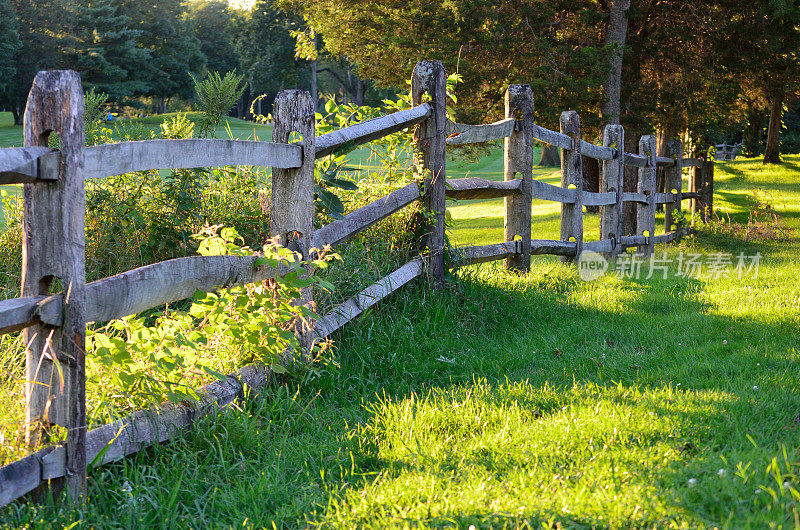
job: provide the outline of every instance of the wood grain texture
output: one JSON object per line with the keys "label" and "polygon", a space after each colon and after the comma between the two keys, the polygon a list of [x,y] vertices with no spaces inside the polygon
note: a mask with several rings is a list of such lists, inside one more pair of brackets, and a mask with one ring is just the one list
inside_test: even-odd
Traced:
{"label": "wood grain texture", "polygon": [[334,309],[315,323],[315,332],[319,338],[324,338],[336,331],[374,305],[402,287],[423,273],[423,261],[419,258],[415,258],[388,275],[384,277]]}
{"label": "wood grain texture", "polygon": [[648,158],[644,156],[626,152],[624,154],[624,165],[629,166],[640,167],[645,167],[648,163]]}
{"label": "wood grain texture", "polygon": [[[39,316],[40,306],[48,297],[44,296],[29,296],[31,297],[17,298],[0,301],[0,335],[20,330],[31,325],[45,323],[55,326],[60,326],[63,322],[63,315],[61,311],[61,306],[63,303],[63,298],[59,300],[57,310],[54,315],[51,314],[49,319],[44,320]],[[46,307],[54,307],[52,304]]]}
{"label": "wood grain texture", "polygon": [[32,183],[38,180],[58,180],[59,174],[60,155],[58,151],[54,151],[46,147],[27,147],[25,148],[0,148],[0,185]]}
{"label": "wood grain texture", "polygon": [[570,189],[552,185],[538,180],[532,180],[532,197],[537,199],[565,203],[574,204],[577,199],[577,189]]}
{"label": "wood grain texture", "polygon": [[616,204],[617,200],[617,194],[610,192],[597,193],[595,192],[587,192],[584,190],[581,195],[583,206],[602,206]]}
{"label": "wood grain texture", "polygon": [[280,168],[298,168],[302,162],[302,149],[300,145],[250,141],[214,139],[160,139],[99,145],[85,148],[83,155],[86,178],[100,178],[132,172],[159,169],[171,169],[244,165]]}
{"label": "wood grain texture", "polygon": [[675,167],[675,160],[670,157],[663,157],[657,156],[655,159],[657,167]]}
{"label": "wood grain texture", "polygon": [[419,186],[415,181],[379,199],[348,214],[344,218],[333,222],[314,231],[312,248],[321,249],[328,245],[335,245],[344,241],[365,229],[377,223],[392,214],[421,198]]}
{"label": "wood grain texture", "polygon": [[655,236],[651,238],[654,245],[655,244],[668,243],[668,242],[679,241],[683,233],[679,230],[673,230],[660,235]]}
{"label": "wood grain texture", "polygon": [[606,254],[610,254],[620,248],[620,246],[616,240],[606,239],[598,241],[591,241],[589,242],[585,241],[583,249],[585,251],[591,251]]}
{"label": "wood grain texture", "polygon": [[27,442],[31,445],[39,444],[43,425],[55,423],[67,427],[66,482],[74,502],[86,496],[85,438],[86,434],[85,373],[85,238],[84,220],[85,200],[82,151],[85,145],[83,91],[79,75],[73,71],[47,71],[36,74],[27,102],[23,130],[25,147],[46,147],[50,132],[58,133],[60,140],[59,180],[24,184],[24,206],[22,276],[22,297],[47,296],[54,279],[59,279],[67,295],[64,301],[63,322],[59,329],[37,324],[25,329],[26,359],[26,408]]}
{"label": "wood grain texture", "polygon": [[565,134],[553,131],[535,124],[532,129],[532,135],[536,140],[564,149],[572,149],[573,145],[573,141],[571,137]]}
{"label": "wood grain texture", "polygon": [[462,124],[458,124],[463,131],[446,138],[447,145],[465,145],[493,141],[503,139],[509,136],[515,131],[516,120],[512,117],[490,124],[469,126]]}
{"label": "wood grain texture", "polygon": [[453,179],[447,180],[446,196],[448,199],[463,200],[484,199],[504,197],[519,195],[522,193],[522,179],[516,179],[508,181],[493,181],[481,178],[473,177]]}
{"label": "wood grain texture", "polygon": [[[560,122],[561,132],[569,136],[573,140],[574,150],[562,149],[561,158],[561,188],[575,187],[575,203],[562,203],[561,210],[561,225],[560,236],[562,241],[574,240],[576,247],[575,255],[579,256],[582,250],[583,232],[583,201],[582,182],[583,176],[581,153],[580,119],[576,111],[566,111],[561,114]],[[572,256],[563,256],[561,261],[572,261]]]}
{"label": "wood grain texture", "polygon": [[581,139],[581,155],[600,160],[613,160],[617,155],[616,150],[605,146],[599,146]]}
{"label": "wood grain texture", "polygon": [[639,147],[640,155],[647,157],[648,161],[647,165],[639,169],[637,192],[646,196],[646,203],[639,203],[637,207],[637,224],[636,235],[648,235],[644,244],[638,245],[637,252],[642,255],[648,256],[653,254],[653,243],[652,238],[655,234],[655,208],[656,172],[655,158],[656,154],[656,140],[654,135],[645,135],[640,138]]}
{"label": "wood grain texture", "polygon": [[675,200],[676,194],[670,193],[654,193],[654,204],[672,204]]}
{"label": "wood grain texture", "polygon": [[534,125],[534,100],[530,85],[513,84],[508,87],[505,97],[505,111],[506,121],[513,121],[519,117],[517,130],[512,129],[511,134],[504,140],[504,183],[519,182],[519,193],[505,197],[504,204],[504,240],[511,243],[518,239],[520,248],[514,253],[505,258],[505,269],[526,272],[530,269],[531,260],[530,255],[532,194],[533,178],[533,154],[534,140],[532,132]]}
{"label": "wood grain texture", "polygon": [[462,247],[458,248],[456,254],[459,265],[468,265],[506,259],[519,254],[522,246],[521,241],[505,241],[507,242],[487,245]]}
{"label": "wood grain texture", "polygon": [[614,242],[610,253],[619,253],[622,249],[621,245],[616,244],[622,234],[622,217],[625,137],[624,128],[619,125],[608,125],[604,128],[603,137],[603,146],[617,150],[617,156],[610,160],[603,161],[601,165],[601,173],[600,192],[614,194],[614,202],[600,207],[600,240],[610,240]]}
{"label": "wood grain texture", "polygon": [[445,278],[445,243],[446,177],[446,145],[445,136],[447,127],[446,108],[446,71],[440,61],[420,61],[415,67],[412,77],[411,88],[412,104],[419,105],[423,103],[422,98],[426,94],[430,97],[431,115],[417,126],[414,135],[414,168],[416,181],[423,182],[425,208],[431,216],[431,225],[426,244],[427,250],[425,271],[429,283],[435,288],[443,287]]}
{"label": "wood grain texture", "polygon": [[531,240],[531,253],[537,255],[552,255],[573,257],[577,255],[576,249],[577,247],[575,242],[555,240]]}
{"label": "wood grain texture", "polygon": [[410,127],[423,121],[429,117],[431,112],[431,107],[427,102],[412,108],[349,126],[320,136],[316,138],[315,153],[317,159],[331,154],[346,144],[356,147]]}
{"label": "wood grain texture", "polygon": [[684,158],[682,164],[683,167],[702,167],[702,163],[703,163],[702,159],[696,158]]}
{"label": "wood grain texture", "polygon": [[623,192],[622,196],[624,202],[634,202],[643,204],[647,204],[648,201],[647,196],[642,193],[634,192]]}

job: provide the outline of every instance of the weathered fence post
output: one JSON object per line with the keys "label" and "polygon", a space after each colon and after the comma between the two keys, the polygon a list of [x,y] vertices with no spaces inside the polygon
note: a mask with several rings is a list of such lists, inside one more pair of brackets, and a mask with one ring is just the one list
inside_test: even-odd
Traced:
{"label": "weathered fence post", "polygon": [[580,119],[577,111],[563,111],[560,118],[560,131],[573,139],[573,149],[561,149],[561,187],[575,189],[576,195],[575,203],[561,203],[561,241],[568,241],[574,239],[576,245],[576,252],[575,257],[564,256],[559,259],[565,262],[576,260],[582,252],[583,240],[583,219],[582,190],[583,178],[581,152]]}
{"label": "weathered fence post", "polygon": [[[315,112],[312,98],[308,92],[297,90],[283,90],[277,95],[274,104],[273,143],[288,143],[292,132],[296,132],[302,137],[303,159],[301,167],[293,169],[272,168],[272,207],[270,219],[270,232],[273,237],[277,237],[280,244],[302,255],[303,259],[308,259],[311,242],[313,237],[314,199],[315,129]],[[300,331],[304,354],[309,353],[315,335],[310,330],[314,325]],[[313,304],[313,287],[303,288],[301,304]]]}
{"label": "weathered fence post", "polygon": [[601,167],[601,192],[611,192],[616,193],[617,203],[600,207],[600,240],[611,239],[612,243],[611,255],[620,254],[624,248],[621,243],[622,230],[624,160],[624,128],[620,125],[607,125],[603,132],[603,145],[617,150],[616,156],[611,160],[604,160]]}
{"label": "weathered fence post", "polygon": [[647,204],[639,203],[637,209],[637,225],[636,236],[647,236],[645,244],[637,246],[637,253],[644,255],[652,255],[654,248],[653,238],[655,230],[655,191],[657,167],[656,162],[656,140],[654,135],[645,135],[640,138],[639,147],[639,154],[647,157],[647,164],[639,169],[637,192],[646,196]]}
{"label": "weathered fence post", "polygon": [[713,207],[714,175],[714,167],[715,163],[713,158],[703,159],[702,174],[702,181],[701,198],[703,221],[707,223],[710,222],[713,217],[714,208]]}
{"label": "weathered fence post", "polygon": [[59,180],[50,182],[40,182],[24,185],[24,233],[22,253],[22,296],[48,295],[53,290],[64,290],[63,325],[57,329],[43,324],[25,328],[24,337],[26,347],[26,440],[30,446],[37,446],[46,434],[43,429],[53,423],[67,428],[66,455],[66,484],[74,501],[86,496],[85,322],[85,195],[82,150],[85,144],[83,91],[79,75],[73,71],[47,71],[36,74],[28,99],[24,119],[24,143],[26,147],[47,146],[49,134],[58,133],[60,145]]}
{"label": "weathered fence post", "polygon": [[694,225],[695,219],[698,214],[704,223],[708,222],[713,214],[713,185],[714,163],[713,159],[701,158],[701,167],[693,167],[690,175],[689,184],[689,192],[700,193],[700,197],[691,200],[691,204],[692,224]]}
{"label": "weathered fence post", "polygon": [[[675,165],[665,168],[665,189],[668,194],[674,190],[673,199],[673,203],[667,203],[665,207],[665,233],[674,230],[679,230],[675,220],[676,215],[681,213],[682,207],[682,180],[683,158],[683,148],[681,140],[674,139],[668,142],[666,148],[667,152],[667,156],[673,158]],[[674,240],[675,243],[680,242],[682,235],[681,231],[678,231]]]}
{"label": "weathered fence post", "polygon": [[504,152],[504,177],[506,181],[514,180],[516,173],[522,178],[521,194],[505,197],[504,237],[507,242],[519,238],[521,247],[520,253],[505,259],[505,268],[526,273],[530,268],[531,260],[531,216],[532,194],[533,140],[532,132],[534,121],[533,93],[529,85],[513,84],[508,87],[505,98],[506,118],[517,118],[521,120],[512,135],[505,139]]}
{"label": "weathered fence post", "polygon": [[423,104],[423,95],[428,94],[432,108],[431,116],[418,126],[414,134],[414,168],[415,178],[423,183],[424,195],[424,207],[431,216],[431,226],[426,245],[428,250],[426,273],[430,284],[435,287],[441,286],[445,278],[445,237],[446,145],[446,72],[441,62],[428,60],[417,63],[413,73],[411,89],[413,106]]}

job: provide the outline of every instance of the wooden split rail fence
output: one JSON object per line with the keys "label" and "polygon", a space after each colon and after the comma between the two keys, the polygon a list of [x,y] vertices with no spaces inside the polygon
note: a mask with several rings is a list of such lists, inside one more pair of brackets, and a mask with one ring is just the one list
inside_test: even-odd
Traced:
{"label": "wooden split rail fence", "polygon": [[[85,396],[85,323],[103,322],[190,297],[193,293],[261,281],[289,271],[255,266],[255,257],[201,256],[175,259],[135,269],[87,284],[85,280],[85,180],[136,171],[233,165],[252,165],[272,167],[271,233],[304,259],[316,248],[336,245],[412,203],[422,201],[432,219],[425,252],[317,320],[307,337],[312,340],[327,336],[416,277],[425,277],[435,288],[445,280],[445,200],[505,197],[505,242],[459,249],[462,264],[504,259],[507,268],[526,272],[533,254],[553,254],[569,261],[589,249],[613,255],[632,245],[644,254],[652,252],[653,244],[679,240],[682,232],[672,225],[682,200],[693,199],[693,210],[707,211],[712,201],[712,165],[704,160],[684,159],[680,142],[670,142],[668,158],[656,157],[653,136],[641,137],[639,153],[626,153],[622,126],[606,126],[602,147],[582,140],[577,112],[562,113],[560,133],[534,124],[532,91],[528,85],[511,85],[506,94],[506,119],[493,124],[476,126],[450,123],[446,117],[446,73],[440,61],[422,61],[412,75],[412,108],[315,137],[313,103],[308,93],[295,90],[281,92],[275,100],[273,142],[202,139],[140,141],[85,147],[83,93],[79,75],[70,71],[39,72],[33,84],[26,109],[23,148],[0,149],[0,184],[24,184],[24,223],[22,297],[0,302],[0,334],[23,330],[26,349],[26,395],[28,444],[37,445],[43,423],[67,427],[66,443],[45,448],[0,469],[0,505],[4,505],[50,481],[64,481],[74,500],[85,496],[87,462],[108,463],[175,436],[216,407],[225,405],[242,396],[244,388],[258,389],[270,382],[269,368],[252,365],[203,388],[201,403],[143,411],[87,432]],[[415,125],[415,181],[329,225],[314,230],[313,162],[346,146],[357,146]],[[446,146],[505,139],[505,181],[472,178],[446,180]],[[561,240],[540,240],[531,238],[531,201],[535,198],[561,202]],[[562,149],[562,186],[550,185],[532,178],[534,142],[549,143]],[[602,160],[602,190],[593,193],[582,189],[581,155]],[[600,206],[600,241],[584,242],[583,206]],[[635,201],[638,210],[636,235],[622,235],[622,204]],[[639,167],[637,192],[621,191],[625,165]],[[666,233],[655,236],[655,205],[666,204]],[[656,167],[667,168],[669,193],[655,191]],[[686,167],[700,168],[690,180],[690,192],[681,191],[681,169]],[[47,149],[48,135],[54,132],[60,137],[60,150]],[[300,133],[302,141],[289,144],[291,132]],[[57,278],[64,292],[49,292]]]}

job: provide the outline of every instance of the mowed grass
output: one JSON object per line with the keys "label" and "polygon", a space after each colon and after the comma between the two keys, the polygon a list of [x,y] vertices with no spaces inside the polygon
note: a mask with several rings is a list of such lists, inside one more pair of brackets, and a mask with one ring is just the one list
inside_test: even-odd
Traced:
{"label": "mowed grass", "polygon": [[[496,264],[461,269],[443,291],[433,292],[414,284],[335,335],[335,352],[303,378],[289,380],[187,432],[183,438],[92,472],[87,507],[75,510],[19,503],[0,511],[7,526],[53,527],[79,521],[86,526],[138,528],[454,527],[513,528],[800,528],[800,280],[797,233],[788,241],[744,241],[705,230],[668,250],[669,255],[726,252],[764,255],[757,276],[681,277],[631,279],[607,276],[597,282],[581,282],[573,267],[551,258],[538,259],[529,275],[508,274]],[[791,228],[800,229],[800,157],[788,157],[787,165],[762,168],[756,160],[717,165],[717,208],[744,222],[753,201],[748,191],[757,187],[771,191],[775,208]],[[490,219],[502,219],[502,203],[463,204]],[[453,241],[471,242],[466,223],[454,213]]]}

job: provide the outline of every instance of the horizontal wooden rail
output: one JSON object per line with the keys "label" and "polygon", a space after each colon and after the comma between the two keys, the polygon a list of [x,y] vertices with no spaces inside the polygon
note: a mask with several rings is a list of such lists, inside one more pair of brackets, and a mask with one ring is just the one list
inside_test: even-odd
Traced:
{"label": "horizontal wooden rail", "polygon": [[563,256],[575,256],[577,247],[576,243],[574,242],[555,240],[531,240],[531,253],[537,255],[546,255],[544,254]]}
{"label": "horizontal wooden rail", "polygon": [[652,240],[654,244],[658,244],[670,242],[676,240],[680,236],[681,232],[680,230],[673,230],[660,235],[653,236]]}
{"label": "horizontal wooden rail", "polygon": [[[271,370],[262,366],[251,365],[241,369],[222,380],[213,382],[200,389],[203,397],[200,403],[184,402],[180,405],[164,405],[154,409],[137,412],[126,418],[88,431],[86,439],[86,461],[91,463],[97,458],[96,465],[105,464],[115,461],[153,445],[179,436],[203,417],[213,414],[220,408],[231,404],[234,400],[243,398],[245,387],[251,392],[262,390],[271,380]],[[65,473],[66,453],[64,446],[50,446],[22,459],[18,460],[0,468],[0,507],[32,491],[47,480],[63,477]]]}
{"label": "horizontal wooden rail", "polygon": [[583,246],[583,251],[591,251],[601,253],[611,253],[615,248],[615,243],[609,239],[597,241],[584,241]]}
{"label": "horizontal wooden rail", "polygon": [[427,102],[416,107],[373,119],[343,128],[317,137],[315,147],[315,155],[317,159],[331,154],[346,144],[353,148],[365,144],[423,121],[431,115],[431,106]]}
{"label": "horizontal wooden rail", "polygon": [[446,181],[447,188],[445,192],[446,198],[460,200],[485,199],[496,198],[519,194],[521,191],[522,179],[516,179],[508,181],[495,181],[474,177],[469,178],[451,179]]}
{"label": "horizontal wooden rail", "polygon": [[44,323],[59,327],[63,322],[63,316],[60,305],[49,303],[49,297],[41,296],[31,296],[0,301],[0,335],[20,330],[33,324]]}
{"label": "horizontal wooden rail", "polygon": [[58,152],[45,147],[28,147],[26,148],[7,148],[0,150],[0,185],[29,183],[39,180],[58,180],[59,161],[60,157]]}
{"label": "horizontal wooden rail", "polygon": [[508,118],[495,123],[482,125],[476,125],[454,124],[453,129],[460,131],[449,137],[446,140],[447,145],[463,145],[487,142],[498,140],[511,136],[515,129],[516,121],[514,118]]}
{"label": "horizontal wooden rail", "polygon": [[316,321],[314,328],[320,338],[326,337],[343,326],[374,305],[402,287],[415,278],[421,275],[423,271],[423,266],[421,258],[415,258],[349,299],[335,308],[328,314]]}
{"label": "horizontal wooden rail", "polygon": [[599,146],[581,139],[581,155],[600,160],[614,160],[618,155],[617,150],[607,147]]}
{"label": "horizontal wooden rail", "polygon": [[576,202],[577,194],[577,190],[556,186],[537,180],[532,180],[532,197],[538,199],[571,204]]}
{"label": "horizontal wooden rail", "polygon": [[698,199],[702,198],[702,192],[682,192],[681,197],[682,200],[693,199]]}
{"label": "horizontal wooden rail", "polygon": [[675,161],[673,158],[663,157],[658,156],[657,158],[656,156],[656,165],[659,167],[671,167],[675,165]]}
{"label": "horizontal wooden rail", "polygon": [[646,167],[649,159],[645,156],[632,153],[624,152],[624,165],[628,166],[641,167]]}
{"label": "horizontal wooden rail", "polygon": [[[275,270],[268,266],[255,267],[256,256],[194,256],[170,260],[142,267],[87,284],[86,289],[86,322],[103,322],[139,313],[153,307],[189,298],[198,290],[208,292],[235,285],[244,285],[275,277]],[[13,299],[0,302],[0,334],[17,330],[41,322],[55,326],[62,324],[63,293],[47,297],[30,297]],[[281,264],[278,274],[283,275],[290,271],[293,264]]]}
{"label": "horizontal wooden rail", "polygon": [[617,194],[614,192],[605,192],[601,193],[595,192],[588,192],[584,191],[582,195],[582,204],[586,206],[597,206],[614,205],[617,201]]}
{"label": "horizontal wooden rail", "polygon": [[457,249],[456,255],[459,263],[465,265],[475,264],[503,259],[510,257],[520,252],[520,245],[518,241],[506,241],[508,242],[487,245],[463,247]]}
{"label": "horizontal wooden rail", "polygon": [[623,192],[622,194],[624,202],[635,202],[643,204],[648,204],[647,196],[643,193],[635,192]]}
{"label": "horizontal wooden rail", "polygon": [[313,237],[312,248],[322,249],[327,245],[334,245],[346,240],[363,230],[375,224],[390,215],[415,201],[420,199],[420,191],[418,183],[414,182],[348,214],[344,218],[333,222],[314,231]]}
{"label": "horizontal wooden rail", "polygon": [[132,172],[159,169],[170,169],[212,167],[238,165],[265,166],[284,169],[301,167],[303,155],[301,146],[292,144],[279,144],[267,142],[212,139],[184,139],[182,140],[150,140],[98,145],[85,148],[83,157],[84,163],[83,171],[87,178],[100,178]]}
{"label": "horizontal wooden rail", "polygon": [[620,239],[620,244],[627,246],[631,246],[646,245],[648,237],[641,235],[635,235],[633,236],[622,236]]}
{"label": "horizontal wooden rail", "polygon": [[654,193],[654,202],[657,204],[666,204],[675,202],[676,194],[671,193]]}
{"label": "horizontal wooden rail", "polygon": [[545,128],[537,125],[533,125],[532,132],[533,139],[564,149],[573,149],[573,140],[567,135],[554,131]]}
{"label": "horizontal wooden rail", "polygon": [[703,161],[702,159],[694,158],[684,158],[683,160],[682,167],[702,167],[703,165]]}

